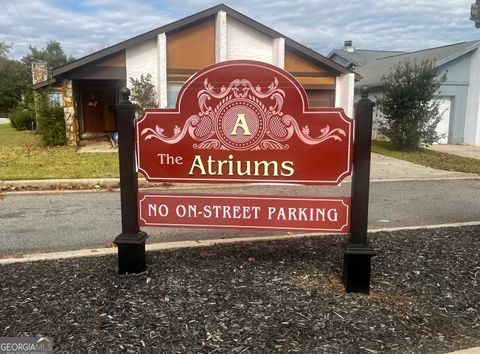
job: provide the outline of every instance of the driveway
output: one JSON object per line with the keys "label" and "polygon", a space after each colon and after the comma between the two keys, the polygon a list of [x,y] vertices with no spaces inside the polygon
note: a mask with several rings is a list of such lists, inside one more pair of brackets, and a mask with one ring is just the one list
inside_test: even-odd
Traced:
{"label": "driveway", "polygon": [[455,144],[437,144],[429,147],[429,149],[436,151],[442,152],[465,157],[477,159],[480,159],[480,146],[465,145]]}

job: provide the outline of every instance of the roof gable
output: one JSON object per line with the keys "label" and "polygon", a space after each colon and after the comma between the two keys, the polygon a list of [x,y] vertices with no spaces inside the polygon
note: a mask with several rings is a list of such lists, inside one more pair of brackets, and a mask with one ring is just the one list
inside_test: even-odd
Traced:
{"label": "roof gable", "polygon": [[210,17],[214,17],[219,11],[223,11],[233,18],[245,24],[270,37],[275,38],[281,37],[285,39],[285,45],[301,53],[313,61],[338,73],[351,73],[352,71],[338,64],[309,48],[304,46],[299,43],[264,25],[242,14],[223,4],[220,4],[213,7],[171,23],[152,30],[129,39],[81,58],[75,61],[54,69],[53,76],[57,77],[79,67],[93,62],[126,49],[126,48],[147,40],[154,38],[159,34],[177,31],[202,21]]}
{"label": "roof gable", "polygon": [[356,71],[363,77],[357,85],[381,86],[381,80],[382,76],[387,75],[395,65],[407,60],[420,62],[424,60],[433,60],[437,68],[452,61],[477,49],[480,45],[480,40],[475,41],[464,42],[407,53],[377,59],[357,68]]}

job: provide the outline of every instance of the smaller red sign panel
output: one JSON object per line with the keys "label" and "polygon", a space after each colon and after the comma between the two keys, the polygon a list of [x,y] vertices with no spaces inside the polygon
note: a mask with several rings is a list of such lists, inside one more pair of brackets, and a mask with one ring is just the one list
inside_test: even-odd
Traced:
{"label": "smaller red sign panel", "polygon": [[227,195],[192,195],[147,193],[139,192],[138,196],[139,226],[180,227],[252,229],[263,230],[280,230],[316,232],[348,233],[350,226],[350,198],[323,198]]}

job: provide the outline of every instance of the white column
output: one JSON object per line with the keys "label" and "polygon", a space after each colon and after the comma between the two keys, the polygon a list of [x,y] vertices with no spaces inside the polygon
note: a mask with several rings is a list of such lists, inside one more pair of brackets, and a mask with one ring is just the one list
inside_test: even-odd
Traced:
{"label": "white column", "polygon": [[341,107],[341,97],[340,93],[341,89],[341,83],[340,76],[338,76],[336,77],[335,88],[335,101],[334,106],[337,107]]}
{"label": "white column", "polygon": [[273,40],[273,64],[278,67],[282,69],[284,69],[285,63],[285,39],[283,38],[276,38],[274,39]]}
{"label": "white column", "polygon": [[157,36],[157,46],[158,68],[158,104],[159,108],[167,108],[167,43],[166,34],[162,33]]}
{"label": "white column", "polygon": [[345,112],[348,117],[353,117],[354,91],[355,78],[355,74],[351,73],[347,73],[336,77],[335,102],[335,107],[343,108]]}
{"label": "white column", "polygon": [[227,60],[227,15],[225,11],[219,11],[217,14],[215,24],[215,62],[217,63],[222,62]]}

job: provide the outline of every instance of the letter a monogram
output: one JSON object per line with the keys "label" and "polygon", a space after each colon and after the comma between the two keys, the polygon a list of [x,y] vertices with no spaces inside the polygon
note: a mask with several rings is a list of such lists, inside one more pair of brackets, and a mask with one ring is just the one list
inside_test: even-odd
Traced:
{"label": "letter a monogram", "polygon": [[236,136],[237,134],[238,128],[242,128],[244,132],[243,135],[246,136],[250,136],[251,134],[245,119],[245,114],[241,113],[243,114],[238,113],[240,114],[237,114],[237,118],[234,126],[230,135],[232,136]]}

